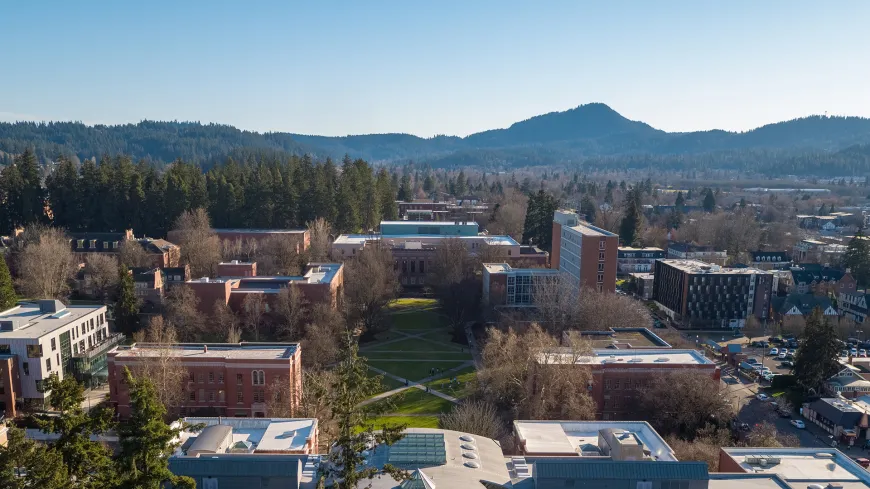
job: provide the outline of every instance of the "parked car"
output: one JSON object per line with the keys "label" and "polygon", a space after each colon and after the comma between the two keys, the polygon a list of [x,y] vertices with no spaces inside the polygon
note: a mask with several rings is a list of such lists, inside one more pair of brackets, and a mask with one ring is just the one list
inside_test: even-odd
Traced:
{"label": "parked car", "polygon": [[769,398],[766,394],[762,393],[760,393],[755,397],[759,400],[763,402],[767,401]]}
{"label": "parked car", "polygon": [[794,366],[794,364],[792,361],[788,360],[781,362],[781,366],[785,368],[790,368]]}
{"label": "parked car", "polygon": [[769,353],[769,355],[778,355],[779,353],[779,349],[777,348],[772,348]]}
{"label": "parked car", "polygon": [[845,350],[841,350],[840,355],[840,357],[848,357],[849,353],[849,351],[844,349]]}
{"label": "parked car", "polygon": [[781,359],[786,359],[786,358],[788,355],[789,354],[785,351],[778,353],[778,358]]}
{"label": "parked car", "polygon": [[791,418],[792,414],[784,409],[779,409],[778,411],[778,415],[782,418]]}
{"label": "parked car", "polygon": [[851,348],[850,350],[850,354],[854,357],[857,356],[858,352],[859,351],[855,348]]}
{"label": "parked car", "polygon": [[795,348],[796,349],[792,349],[788,350],[789,354],[794,355],[797,353],[797,349]]}
{"label": "parked car", "polygon": [[863,349],[859,349],[858,354],[859,357],[867,357],[867,350]]}
{"label": "parked car", "polygon": [[806,428],[805,423],[801,420],[792,420],[790,423],[794,426],[799,429],[804,429]]}
{"label": "parked car", "polygon": [[750,364],[754,364],[758,363],[758,359],[749,357],[745,361],[745,363]]}

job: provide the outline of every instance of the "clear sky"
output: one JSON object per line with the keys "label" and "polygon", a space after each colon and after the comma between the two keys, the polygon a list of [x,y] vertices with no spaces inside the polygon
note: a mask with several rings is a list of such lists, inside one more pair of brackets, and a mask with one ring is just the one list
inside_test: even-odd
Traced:
{"label": "clear sky", "polygon": [[71,120],[108,124],[156,120],[193,120],[231,124],[243,129],[329,135],[404,132],[423,136],[470,133],[505,126],[532,116],[592,102],[604,102],[626,116],[672,132],[714,128],[745,130],[767,123],[818,113],[870,116],[870,1],[738,0],[637,1],[391,0],[342,1],[100,0],[0,1],[0,120]]}

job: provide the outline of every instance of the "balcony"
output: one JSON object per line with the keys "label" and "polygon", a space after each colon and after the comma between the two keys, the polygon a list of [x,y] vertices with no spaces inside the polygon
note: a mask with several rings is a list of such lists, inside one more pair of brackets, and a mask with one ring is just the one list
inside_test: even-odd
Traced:
{"label": "balcony", "polygon": [[111,349],[124,341],[125,337],[122,333],[113,333],[100,342],[94,345],[89,349],[87,351],[72,355],[72,358],[79,358],[87,360],[90,360],[104,354]]}

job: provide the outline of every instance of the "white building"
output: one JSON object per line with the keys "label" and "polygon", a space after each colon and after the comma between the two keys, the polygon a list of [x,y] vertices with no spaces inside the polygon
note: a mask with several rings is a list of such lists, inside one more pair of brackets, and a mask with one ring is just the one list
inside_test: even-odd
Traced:
{"label": "white building", "polygon": [[44,399],[47,393],[43,391],[42,382],[55,373],[61,380],[70,373],[70,364],[74,357],[87,356],[105,348],[110,337],[106,316],[107,306],[65,306],[62,302],[54,300],[42,300],[35,303],[22,303],[0,314],[0,354],[15,355],[20,385],[19,399]]}

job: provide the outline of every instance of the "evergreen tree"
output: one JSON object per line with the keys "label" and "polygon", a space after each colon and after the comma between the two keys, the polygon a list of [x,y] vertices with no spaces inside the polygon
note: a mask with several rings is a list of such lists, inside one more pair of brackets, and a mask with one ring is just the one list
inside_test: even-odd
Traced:
{"label": "evergreen tree", "polygon": [[119,294],[114,308],[115,326],[117,330],[129,335],[138,330],[139,318],[138,319],[139,306],[138,301],[135,295],[135,285],[132,275],[126,267],[122,265],[120,269]]}
{"label": "evergreen tree", "polygon": [[398,193],[397,199],[401,201],[409,202],[413,200],[414,198],[411,186],[410,175],[404,175],[401,179],[401,183],[399,188]]}
{"label": "evergreen tree", "polygon": [[17,303],[17,296],[14,289],[10,272],[4,255],[0,253],[0,311],[4,311],[14,307]]}
{"label": "evergreen tree", "polygon": [[683,207],[685,203],[685,199],[682,191],[679,191],[677,195],[675,203],[675,207]]}
{"label": "evergreen tree", "polygon": [[60,414],[41,416],[36,419],[37,424],[43,432],[56,434],[60,437],[51,445],[50,449],[60,454],[71,477],[69,488],[100,489],[114,486],[116,482],[115,473],[110,451],[99,442],[91,441],[90,436],[107,432],[110,428],[113,412],[108,409],[95,409],[85,413],[81,406],[85,399],[82,386],[71,376],[66,376],[62,382],[56,376],[51,376],[46,383],[46,390],[50,391],[49,405]]}
{"label": "evergreen tree", "polygon": [[427,173],[424,179],[423,185],[423,189],[427,195],[432,193],[435,189],[435,180],[431,173]]}
{"label": "evergreen tree", "polygon": [[46,179],[46,188],[50,207],[52,212],[54,225],[69,229],[77,228],[81,220],[81,203],[79,199],[79,182],[77,169],[71,160],[60,156],[56,170]]}
{"label": "evergreen tree", "polygon": [[39,171],[39,167],[37,159],[32,150],[28,148],[16,159],[16,164],[20,169],[22,180],[21,197],[23,225],[45,221],[45,193],[42,186]]}
{"label": "evergreen tree", "polygon": [[794,374],[799,384],[806,389],[813,389],[816,393],[820,393],[824,382],[839,369],[839,355],[840,347],[834,327],[822,313],[821,308],[815,308],[807,320],[803,335],[803,342],[795,357]]}
{"label": "evergreen tree", "polygon": [[468,191],[468,183],[464,171],[460,170],[460,171],[456,179],[455,188],[455,195],[458,197],[463,197],[467,195]]}
{"label": "evergreen tree", "polygon": [[393,220],[398,219],[398,207],[396,201],[396,195],[391,184],[389,175],[385,169],[381,168],[377,174],[376,185],[376,192],[380,201],[381,220]]}
{"label": "evergreen tree", "polygon": [[122,478],[121,487],[134,489],[161,489],[167,482],[177,489],[195,489],[196,485],[194,480],[188,477],[174,475],[168,468],[168,458],[174,451],[174,441],[181,429],[169,427],[163,420],[167,410],[160,401],[154,384],[148,378],[134,378],[126,368],[123,376],[130,392],[131,417],[119,426],[120,452],[117,457],[118,472]]}
{"label": "evergreen tree", "polygon": [[[7,489],[66,489],[70,481],[69,475],[61,456],[57,451],[49,450],[47,446],[26,437],[23,429],[18,428],[13,424],[8,426],[8,441],[6,446],[0,445],[0,487]],[[21,478],[18,474],[27,474]]]}
{"label": "evergreen tree", "polygon": [[639,246],[642,235],[642,231],[643,219],[641,193],[643,188],[639,185],[635,185],[626,193],[625,200],[625,212],[619,228],[620,238],[626,246]]}
{"label": "evergreen tree", "polygon": [[[329,405],[337,423],[337,435],[334,446],[329,455],[329,463],[321,465],[322,474],[321,487],[331,487],[335,489],[356,489],[359,483],[374,478],[380,472],[379,468],[368,466],[367,454],[371,449],[371,443],[391,445],[403,437],[404,425],[392,425],[376,426],[374,422],[376,413],[359,404],[381,391],[380,377],[370,377],[365,358],[358,356],[358,345],[349,332],[345,336],[341,360],[335,370],[335,380],[330,389]],[[382,470],[398,481],[408,477],[404,472],[388,464]]]}
{"label": "evergreen tree", "polygon": [[747,204],[745,197],[741,197],[740,201],[739,202],[739,206],[740,208],[744,208],[748,205]]}
{"label": "evergreen tree", "polygon": [[524,225],[523,240],[526,243],[532,243],[538,246],[542,249],[549,251],[552,244],[552,224],[555,211],[559,208],[559,202],[555,197],[541,189],[537,193],[530,195],[528,204],[526,217]]}
{"label": "evergreen tree", "polygon": [[711,213],[715,210],[716,204],[715,198],[712,190],[708,188],[705,191],[704,199],[702,204],[705,212]]}
{"label": "evergreen tree", "polygon": [[580,207],[580,212],[583,216],[586,221],[590,222],[594,222],[596,217],[597,207],[595,201],[586,193],[581,200]]}
{"label": "evergreen tree", "polygon": [[849,243],[842,259],[843,266],[848,269],[859,285],[864,286],[870,285],[870,239],[863,233],[863,228],[859,228]]}

